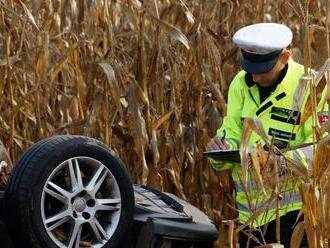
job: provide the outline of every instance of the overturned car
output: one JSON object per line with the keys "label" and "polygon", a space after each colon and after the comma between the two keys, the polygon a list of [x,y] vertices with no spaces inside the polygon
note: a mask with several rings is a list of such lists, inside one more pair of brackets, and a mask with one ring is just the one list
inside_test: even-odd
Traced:
{"label": "overturned car", "polygon": [[[98,140],[82,136],[52,136],[40,141],[25,152],[14,168],[7,188],[0,191],[1,207],[0,211],[1,221],[5,223],[5,227],[14,245],[18,247],[212,247],[214,242],[217,238],[217,230],[208,217],[197,208],[171,194],[162,192],[143,186],[133,185],[123,163],[111,150]],[[3,153],[2,160],[10,161]]]}

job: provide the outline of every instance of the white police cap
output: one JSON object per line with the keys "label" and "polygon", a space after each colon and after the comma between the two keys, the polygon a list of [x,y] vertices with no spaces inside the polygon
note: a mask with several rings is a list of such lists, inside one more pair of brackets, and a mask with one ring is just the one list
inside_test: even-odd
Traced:
{"label": "white police cap", "polygon": [[259,24],[250,25],[240,29],[234,34],[233,38],[233,42],[238,45],[241,49],[242,56],[241,63],[242,68],[247,72],[252,74],[256,74],[265,73],[271,70],[276,64],[281,54],[283,49],[287,47],[292,41],[292,33],[290,29],[286,26],[281,24],[271,23],[257,23]]}
{"label": "white police cap", "polygon": [[290,29],[286,26],[281,24],[273,23],[259,23],[244,27],[240,29],[234,34],[233,38],[233,42],[238,45],[242,49],[251,53],[261,54],[265,54],[284,49],[291,43],[292,39],[292,33]]}

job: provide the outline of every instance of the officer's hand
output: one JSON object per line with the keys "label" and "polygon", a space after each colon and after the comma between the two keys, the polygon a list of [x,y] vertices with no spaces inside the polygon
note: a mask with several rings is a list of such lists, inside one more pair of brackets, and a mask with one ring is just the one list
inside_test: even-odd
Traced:
{"label": "officer's hand", "polygon": [[229,149],[229,145],[224,141],[223,141],[221,137],[217,136],[215,136],[215,137],[211,139],[206,148],[206,151],[219,150],[225,150]]}

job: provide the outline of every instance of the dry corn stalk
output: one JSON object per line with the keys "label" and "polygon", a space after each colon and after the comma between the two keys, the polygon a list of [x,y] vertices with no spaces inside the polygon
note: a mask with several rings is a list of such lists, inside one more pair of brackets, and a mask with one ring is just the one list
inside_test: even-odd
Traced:
{"label": "dry corn stalk", "polygon": [[[202,155],[208,140],[220,124],[225,111],[225,101],[229,82],[239,69],[238,57],[239,52],[231,41],[232,33],[244,25],[261,20],[287,23],[293,29],[295,38],[293,47],[297,55],[303,51],[301,39],[302,23],[306,13],[296,0],[271,2],[259,1],[149,1],[65,0],[25,1],[0,0],[0,106],[1,110],[0,121],[1,137],[15,162],[25,149],[39,139],[55,134],[82,134],[99,138],[117,152],[128,168],[135,182],[145,182],[185,197],[197,205],[203,206],[202,194],[211,201],[207,205],[220,227],[222,219],[234,218],[234,213],[227,203],[232,201],[232,184],[228,172],[214,173]],[[324,19],[330,13],[322,1],[310,1],[309,7],[315,9],[313,24],[319,27],[328,27],[330,22]],[[312,44],[311,60],[314,65],[319,63],[319,56],[323,56],[324,39],[313,36],[310,40]],[[307,181],[308,173],[299,164],[295,164],[295,171]],[[328,179],[320,176],[323,186]],[[261,169],[266,157],[259,153],[262,158]],[[225,242],[228,234],[218,240]],[[130,125],[125,120],[131,120]]]}

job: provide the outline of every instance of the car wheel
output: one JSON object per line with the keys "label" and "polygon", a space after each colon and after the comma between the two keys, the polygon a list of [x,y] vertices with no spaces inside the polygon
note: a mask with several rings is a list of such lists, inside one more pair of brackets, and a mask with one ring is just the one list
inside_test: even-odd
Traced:
{"label": "car wheel", "polygon": [[26,151],[16,166],[12,176],[5,196],[6,224],[15,244],[19,247],[102,247],[107,246],[118,247],[125,239],[132,226],[134,209],[134,197],[132,184],[123,164],[106,146],[97,140],[81,136],[54,136],[36,144]]}

